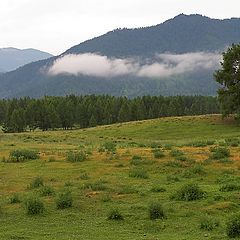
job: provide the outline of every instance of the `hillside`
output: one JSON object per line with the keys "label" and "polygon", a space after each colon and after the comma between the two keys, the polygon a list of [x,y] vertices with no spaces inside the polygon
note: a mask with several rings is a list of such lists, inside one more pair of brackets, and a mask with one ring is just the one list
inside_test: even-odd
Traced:
{"label": "hillside", "polygon": [[[217,84],[213,80],[212,74],[219,66],[221,52],[233,43],[238,43],[240,38],[240,19],[230,19],[222,20],[212,19],[199,15],[186,15],[182,14],[159,25],[136,29],[118,29],[82,43],[71,48],[59,56],[29,64],[14,71],[0,76],[1,87],[0,92],[0,98],[27,96],[38,97],[45,95],[88,94],[100,94],[123,95],[131,97],[142,95],[200,95],[216,95]],[[53,74],[48,74],[51,69]]]}
{"label": "hillside", "polygon": [[24,49],[22,50],[14,48],[1,48],[0,51],[0,72],[7,72],[12,71],[20,67],[29,63],[44,59],[46,59],[52,57],[52,55],[48,53],[44,52],[34,49]]}
{"label": "hillside", "polygon": [[[44,131],[28,132],[17,134],[0,134],[1,143],[0,150],[0,173],[1,177],[0,186],[1,190],[0,239],[43,239],[47,240],[84,239],[98,240],[119,239],[133,240],[138,239],[166,239],[173,240],[186,239],[201,240],[206,238],[227,240],[226,224],[230,216],[239,211],[239,189],[240,145],[239,125],[230,118],[223,121],[220,115],[206,115],[193,117],[176,117],[103,126],[83,130],[61,131]],[[44,212],[37,212],[40,208]]]}

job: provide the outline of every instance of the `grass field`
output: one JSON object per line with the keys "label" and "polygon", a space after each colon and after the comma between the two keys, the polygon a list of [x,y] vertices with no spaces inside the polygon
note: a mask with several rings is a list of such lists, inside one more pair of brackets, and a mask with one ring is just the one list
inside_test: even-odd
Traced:
{"label": "grass field", "polygon": [[[59,240],[88,239],[92,240],[99,239],[103,240],[112,239],[118,240],[137,239],[155,240],[160,239],[176,240],[191,239],[228,239],[226,232],[226,221],[232,214],[240,211],[240,126],[231,119],[224,120],[218,115],[207,115],[209,116],[167,118],[97,127],[89,129],[65,131],[29,132],[14,134],[0,134],[0,239],[40,239]],[[197,185],[202,193],[200,198],[192,201],[179,198],[179,190],[188,183]],[[25,202],[31,195],[44,203],[44,211],[36,215],[27,214]],[[27,149],[39,152],[39,159],[28,160],[22,157],[18,163],[8,155],[13,151],[18,150],[22,151]],[[58,210],[55,202],[61,192],[68,192],[72,194],[73,203],[72,207]],[[149,216],[149,209],[152,203],[161,205],[164,213],[164,217],[152,221]],[[113,220],[107,218],[112,210],[119,212],[124,220]],[[84,157],[77,162],[72,162],[70,154],[79,153]],[[39,177],[43,182],[38,186],[33,186],[33,180]],[[45,188],[52,190],[45,194]],[[17,196],[17,201],[13,201],[13,196]]]}

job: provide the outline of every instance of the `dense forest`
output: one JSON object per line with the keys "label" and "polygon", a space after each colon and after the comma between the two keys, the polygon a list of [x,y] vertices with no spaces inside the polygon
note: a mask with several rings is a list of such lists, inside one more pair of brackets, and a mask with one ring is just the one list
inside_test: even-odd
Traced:
{"label": "dense forest", "polygon": [[174,96],[170,97],[156,96],[146,96],[129,99],[125,97],[116,97],[107,95],[97,96],[93,95],[85,96],[80,96],[70,95],[65,97],[50,97],[46,96],[40,99],[25,98],[4,100],[0,100],[0,121],[4,132],[22,132],[28,130],[32,131],[36,129],[46,130],[59,128],[68,129],[75,127],[85,128],[100,125],[155,118],[170,116],[197,115],[220,112],[216,97],[192,96]]}

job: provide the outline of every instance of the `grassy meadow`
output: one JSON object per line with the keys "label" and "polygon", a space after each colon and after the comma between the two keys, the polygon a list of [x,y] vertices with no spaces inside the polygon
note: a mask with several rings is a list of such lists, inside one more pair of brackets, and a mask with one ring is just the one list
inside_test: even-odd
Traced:
{"label": "grassy meadow", "polygon": [[[226,223],[231,215],[240,211],[240,126],[231,118],[222,120],[220,115],[207,115],[192,117],[175,117],[111,125],[85,129],[64,131],[60,130],[43,132],[41,131],[5,134],[0,132],[0,239],[18,240],[22,239],[50,240],[99,239],[104,240],[111,239],[118,240],[137,239],[156,240],[165,239],[172,240],[229,239],[226,233]],[[28,199],[35,199],[38,205],[43,210],[34,215],[33,208],[29,208]],[[29,157],[16,155],[16,149],[20,154],[24,152],[37,153],[36,159]]]}

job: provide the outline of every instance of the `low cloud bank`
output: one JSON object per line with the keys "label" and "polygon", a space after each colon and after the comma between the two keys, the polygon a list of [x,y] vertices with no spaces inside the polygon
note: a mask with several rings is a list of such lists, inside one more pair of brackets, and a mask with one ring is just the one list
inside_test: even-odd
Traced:
{"label": "low cloud bank", "polygon": [[196,52],[197,53],[175,54],[158,54],[152,59],[146,59],[143,63],[136,59],[130,58],[123,59],[117,58],[109,58],[105,56],[93,53],[87,53],[75,55],[73,54],[66,55],[57,59],[49,69],[47,74],[54,75],[64,74],[77,75],[84,75],[98,77],[103,77],[107,78],[126,75],[130,75],[153,78],[158,77],[168,77],[174,75],[202,70],[207,70],[219,68],[219,63],[221,59],[221,55],[216,53]]}

